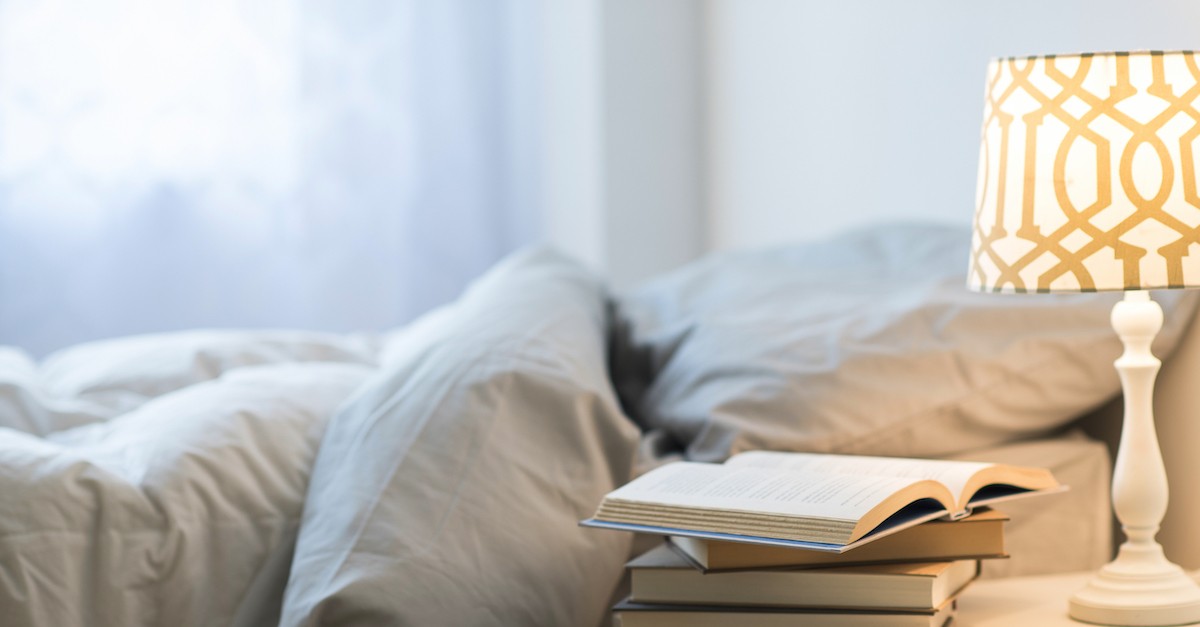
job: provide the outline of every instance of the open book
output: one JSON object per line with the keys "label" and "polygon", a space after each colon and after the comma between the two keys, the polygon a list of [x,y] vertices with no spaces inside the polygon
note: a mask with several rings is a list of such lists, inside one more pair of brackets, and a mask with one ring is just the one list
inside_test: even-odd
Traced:
{"label": "open book", "polygon": [[583,525],[648,533],[787,546],[839,553],[899,530],[936,518],[956,519],[967,516],[974,507],[1063,489],[1048,470],[971,462],[755,451],[736,455],[723,464],[678,462],[659,467],[605,496],[593,518],[583,521]]}

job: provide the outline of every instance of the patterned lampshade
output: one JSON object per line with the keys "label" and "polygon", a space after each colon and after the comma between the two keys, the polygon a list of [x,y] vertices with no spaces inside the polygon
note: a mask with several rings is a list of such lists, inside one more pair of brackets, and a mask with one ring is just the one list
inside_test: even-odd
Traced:
{"label": "patterned lampshade", "polygon": [[1200,287],[1200,205],[1196,161],[1200,143],[1200,53],[1158,51],[1008,58],[993,60],[989,66],[981,146],[976,211],[968,283],[975,290],[1005,292],[1065,292]]}

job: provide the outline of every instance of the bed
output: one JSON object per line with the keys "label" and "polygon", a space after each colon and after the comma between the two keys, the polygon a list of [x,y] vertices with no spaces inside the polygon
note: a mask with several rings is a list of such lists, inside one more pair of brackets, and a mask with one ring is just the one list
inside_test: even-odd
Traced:
{"label": "bed", "polygon": [[[752,448],[981,459],[1051,467],[1070,492],[1011,506],[1010,560],[988,563],[989,577],[1093,568],[1109,559],[1112,548],[1107,435],[1116,421],[1111,401],[1120,389],[1111,361],[1121,349],[1107,322],[1112,295],[1023,298],[971,295],[960,287],[968,238],[959,228],[913,225],[858,231],[827,241],[766,251],[717,255],[614,294],[594,272],[551,250],[515,253],[473,284],[458,301],[388,333],[347,335],[283,331],[197,331],[125,338],[70,347],[37,362],[15,348],[0,349],[0,612],[4,625],[600,625],[620,587],[623,563],[644,546],[627,534],[579,528],[602,495],[654,465],[681,458],[713,461]],[[1162,294],[1168,320],[1155,349],[1169,358],[1158,401],[1171,412],[1189,409],[1187,372],[1200,353],[1187,329],[1198,302],[1188,294]],[[1192,515],[1177,497],[1171,525]],[[1169,443],[1166,458],[1177,475],[1181,460]],[[1187,553],[1176,530],[1167,548]]]}

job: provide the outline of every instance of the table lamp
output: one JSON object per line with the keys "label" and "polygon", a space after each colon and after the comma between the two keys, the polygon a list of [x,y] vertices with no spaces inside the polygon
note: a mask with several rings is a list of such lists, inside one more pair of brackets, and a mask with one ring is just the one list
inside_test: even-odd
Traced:
{"label": "table lamp", "polygon": [[1151,51],[1017,57],[992,60],[988,68],[976,208],[968,284],[974,291],[1060,293],[1064,292],[1125,291],[1112,310],[1112,324],[1125,349],[1115,363],[1124,391],[1124,420],[1113,478],[1113,505],[1126,537],[1116,556],[1070,599],[1069,612],[1074,619],[1098,624],[1166,626],[1200,621],[1200,587],[1178,566],[1168,561],[1155,538],[1168,504],[1168,485],[1152,415],[1153,386],[1160,364],[1149,348],[1163,321],[1162,309],[1145,290],[1200,287],[1200,204],[1195,154],[1200,150],[1200,53]]}

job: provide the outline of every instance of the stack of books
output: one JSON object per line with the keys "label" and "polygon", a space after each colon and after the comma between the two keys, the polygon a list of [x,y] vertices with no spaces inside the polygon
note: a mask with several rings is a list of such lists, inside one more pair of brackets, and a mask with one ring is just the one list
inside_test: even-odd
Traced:
{"label": "stack of books", "polygon": [[594,516],[583,525],[667,536],[667,542],[630,562],[630,596],[612,608],[621,627],[761,625],[782,627],[795,625],[941,627],[953,617],[957,595],[979,574],[979,560],[1005,557],[1003,527],[1008,517],[990,507],[994,503],[1063,489],[1047,470],[980,463],[789,453],[755,452],[737,455],[722,465],[680,462],[658,468],[606,496]]}

